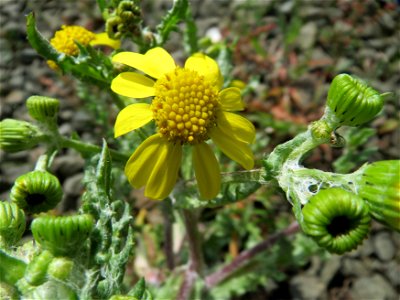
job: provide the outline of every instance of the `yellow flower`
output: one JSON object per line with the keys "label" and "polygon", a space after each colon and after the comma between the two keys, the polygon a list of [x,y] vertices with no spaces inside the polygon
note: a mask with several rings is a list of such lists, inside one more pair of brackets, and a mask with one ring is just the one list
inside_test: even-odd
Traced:
{"label": "yellow flower", "polygon": [[[66,54],[70,56],[75,56],[79,54],[79,49],[75,42],[75,41],[85,46],[89,45],[104,45],[109,46],[115,49],[120,47],[120,40],[113,40],[108,37],[107,33],[96,34],[80,26],[71,26],[63,25],[61,30],[56,31],[54,37],[50,41],[51,45],[59,52]],[[48,62],[49,66],[53,69],[58,69],[58,68],[55,62],[49,60]]]}
{"label": "yellow flower", "polygon": [[154,119],[159,131],[145,140],[133,153],[125,167],[125,173],[133,187],[138,188],[145,186],[145,196],[154,199],[162,199],[168,196],[176,183],[181,162],[183,145],[193,145],[193,166],[201,196],[206,199],[214,198],[218,194],[220,187],[220,168],[212,149],[205,141],[211,139],[226,155],[240,164],[246,169],[251,169],[254,165],[253,155],[248,145],[255,140],[255,129],[251,122],[232,112],[244,109],[239,88],[232,87],[221,90],[223,81],[219,68],[216,62],[208,56],[198,53],[190,57],[186,62],[184,68],[177,66],[170,54],[160,47],[149,50],[145,55],[131,52],[121,52],[113,57],[113,62],[122,63],[144,72],[147,76],[134,72],[125,72],[118,75],[112,82],[111,89],[121,95],[134,98],[154,97],[151,104],[139,103],[129,105],[118,114],[115,126],[115,138],[143,126]]}

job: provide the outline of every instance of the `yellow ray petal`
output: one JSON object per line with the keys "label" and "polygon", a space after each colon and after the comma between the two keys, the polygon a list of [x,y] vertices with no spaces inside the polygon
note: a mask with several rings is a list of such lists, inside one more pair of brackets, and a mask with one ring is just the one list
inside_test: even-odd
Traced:
{"label": "yellow ray petal", "polygon": [[215,85],[219,91],[222,86],[223,80],[218,64],[211,58],[201,53],[196,53],[187,59],[185,63],[185,69],[193,70],[204,76],[206,80],[210,82],[210,84]]}
{"label": "yellow ray petal", "polygon": [[222,109],[228,111],[239,111],[244,109],[244,104],[242,100],[241,95],[240,89],[239,89],[235,87],[231,87],[229,88],[223,89],[219,94],[219,100],[221,104]]}
{"label": "yellow ray petal", "polygon": [[209,145],[203,142],[194,146],[193,153],[193,162],[195,174],[200,193],[201,196],[206,199],[211,199],[215,197],[218,193],[220,189],[221,181],[220,171],[219,164],[214,154]]}
{"label": "yellow ray petal", "polygon": [[223,131],[227,136],[232,135],[238,140],[242,142],[249,143],[253,143],[255,139],[255,129],[253,124],[249,121],[243,117],[234,113],[226,112],[219,112],[217,116],[217,125],[221,131]]}
{"label": "yellow ray petal", "polygon": [[120,111],[117,117],[114,130],[115,130],[114,135],[116,137],[120,136],[143,126],[153,119],[153,113],[150,108],[150,104],[142,103],[138,103],[129,105]]}
{"label": "yellow ray petal", "polygon": [[155,92],[154,85],[154,81],[147,77],[141,74],[130,72],[125,72],[120,74],[112,80],[111,87],[112,91],[118,94],[129,97],[136,98],[143,98],[151,96],[154,96]]}
{"label": "yellow ray petal", "polygon": [[234,136],[225,134],[217,125],[210,132],[210,136],[215,144],[229,157],[237,162],[241,165],[247,170],[252,169],[254,165],[254,161],[253,154],[247,143],[237,140]]}
{"label": "yellow ray petal", "polygon": [[119,49],[121,44],[120,40],[116,40],[109,38],[108,34],[106,32],[102,32],[104,33],[95,34],[95,38],[90,43],[90,45],[105,45],[110,47],[114,49]]}
{"label": "yellow ray petal", "polygon": [[161,200],[167,197],[171,192],[177,180],[178,176],[178,172],[181,164],[182,152],[182,147],[180,143],[175,143],[168,142],[165,138],[161,143],[161,147],[157,153],[158,157],[154,157],[153,159],[158,160],[154,166],[151,174],[146,186],[145,192],[145,196],[152,199]]}
{"label": "yellow ray petal", "polygon": [[174,60],[168,52],[162,48],[157,47],[147,51],[144,55],[139,53],[129,52],[121,52],[115,55],[112,60],[114,62],[122,63],[137,69],[152,77],[157,79],[161,77],[165,74],[173,71],[176,67]]}
{"label": "yellow ray petal", "polygon": [[159,134],[155,134],[146,139],[134,152],[129,159],[125,167],[125,173],[131,185],[136,188],[140,188],[146,184],[153,170],[162,149],[164,139],[159,136]]}

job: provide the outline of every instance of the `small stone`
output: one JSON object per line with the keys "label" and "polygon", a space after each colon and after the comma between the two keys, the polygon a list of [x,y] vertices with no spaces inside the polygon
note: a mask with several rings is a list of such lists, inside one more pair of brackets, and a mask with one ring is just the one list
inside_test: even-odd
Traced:
{"label": "small stone", "polygon": [[322,299],[326,299],[326,285],[318,278],[313,276],[305,275],[298,275],[293,278],[290,282],[290,288],[293,299],[305,300]]}
{"label": "small stone", "polygon": [[63,185],[63,189],[65,194],[69,196],[77,197],[81,195],[83,191],[83,186],[82,181],[84,176],[83,173],[79,173],[66,179]]}
{"label": "small stone", "polygon": [[317,35],[318,30],[317,26],[315,22],[310,22],[306,24],[301,28],[300,35],[299,44],[302,49],[306,50],[310,48],[314,45]]}
{"label": "small stone", "polygon": [[84,163],[84,161],[79,154],[72,154],[71,155],[67,155],[56,157],[53,162],[52,167],[53,172],[62,177],[65,178],[69,177],[75,174],[83,169]]}
{"label": "small stone", "polygon": [[341,266],[341,260],[340,256],[336,255],[332,255],[329,260],[327,260],[323,266],[321,271],[320,276],[321,281],[327,285],[329,284],[332,279],[337,273]]}
{"label": "small stone", "polygon": [[363,277],[356,279],[350,291],[352,299],[391,300],[398,299],[396,291],[393,288],[382,275],[375,274],[370,277]]}
{"label": "small stone", "polygon": [[400,286],[400,264],[396,261],[389,261],[385,266],[385,274],[388,278],[393,286]]}
{"label": "small stone", "polygon": [[24,48],[19,54],[19,56],[20,62],[27,65],[30,64],[36,59],[40,57],[34,49],[28,48]]}
{"label": "small stone", "polygon": [[11,105],[19,104],[23,102],[24,101],[26,97],[26,93],[20,90],[12,90],[5,98],[5,103]]}
{"label": "small stone", "polygon": [[376,234],[376,235],[373,239],[374,246],[376,255],[378,256],[380,260],[384,261],[388,261],[392,259],[394,257],[396,250],[392,241],[389,233],[385,231],[384,231]]}
{"label": "small stone", "polygon": [[369,271],[365,266],[365,264],[361,261],[360,260],[347,257],[344,257],[343,259],[341,272],[344,276],[348,276],[365,277],[369,275]]}

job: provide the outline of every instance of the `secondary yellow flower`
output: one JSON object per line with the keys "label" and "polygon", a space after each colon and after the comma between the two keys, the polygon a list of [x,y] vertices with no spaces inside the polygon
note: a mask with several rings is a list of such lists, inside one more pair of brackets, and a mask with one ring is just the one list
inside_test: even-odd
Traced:
{"label": "secondary yellow flower", "polygon": [[[70,56],[75,56],[79,54],[79,49],[75,42],[75,41],[85,46],[90,45],[104,45],[109,46],[115,49],[120,47],[120,41],[111,39],[108,37],[107,33],[96,34],[80,26],[71,26],[63,25],[60,30],[56,31],[54,37],[50,41],[51,45],[59,52],[64,53]],[[55,62],[49,60],[48,63],[53,70],[58,68]]]}
{"label": "secondary yellow flower", "polygon": [[201,196],[206,199],[211,199],[218,194],[220,187],[220,168],[212,149],[205,141],[211,139],[226,155],[240,164],[246,169],[253,169],[254,161],[249,145],[255,138],[255,129],[251,122],[229,111],[242,111],[244,107],[239,88],[232,87],[221,90],[223,81],[218,65],[214,60],[207,56],[199,53],[192,56],[186,61],[184,68],[177,66],[170,54],[158,46],[143,54],[122,51],[113,57],[113,62],[122,63],[144,72],[147,76],[134,72],[125,72],[118,75],[112,82],[111,88],[115,92],[124,96],[136,98],[154,97],[151,104],[139,103],[129,105],[118,114],[115,126],[115,138],[143,126],[154,119],[159,131],[145,140],[133,153],[126,165],[125,172],[132,186],[138,188],[145,186],[145,196],[155,199],[162,199],[168,196],[176,183],[182,156],[182,145],[193,145],[193,166]]}

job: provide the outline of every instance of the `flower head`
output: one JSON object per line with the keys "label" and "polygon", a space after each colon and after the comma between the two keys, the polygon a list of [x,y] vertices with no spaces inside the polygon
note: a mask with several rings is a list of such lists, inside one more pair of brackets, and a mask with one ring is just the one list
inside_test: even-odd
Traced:
{"label": "flower head", "polygon": [[46,171],[36,170],[20,176],[16,179],[10,194],[11,203],[12,202],[16,204],[25,211],[31,213],[35,213],[44,212],[54,208],[61,200],[63,194],[60,182],[57,177]]}
{"label": "flower head", "polygon": [[310,200],[302,209],[304,219],[303,222],[303,228],[304,232],[312,237],[322,247],[333,253],[341,254],[354,249],[361,244],[364,239],[368,234],[370,225],[370,218],[368,206],[365,203],[359,196],[339,188],[332,188],[330,189],[322,190],[310,199]]}
{"label": "flower head", "polygon": [[379,161],[369,164],[365,164],[361,169],[362,175],[357,178],[357,182],[359,195],[363,198],[369,207],[372,217],[378,221],[399,232],[400,232],[400,160],[387,160],[385,161]]}
{"label": "flower head", "polygon": [[336,116],[339,126],[343,125],[354,126],[356,127],[370,121],[381,111],[384,102],[383,97],[375,90],[359,79],[346,74],[340,74],[335,77],[330,87],[328,94],[327,106],[331,109],[332,113]]}
{"label": "flower head", "polygon": [[0,201],[0,247],[5,247],[17,243],[21,238],[25,230],[26,224],[26,219],[24,211],[18,207],[15,203]]}
{"label": "flower head", "polygon": [[146,186],[145,195],[154,199],[163,199],[171,192],[177,179],[182,155],[182,145],[193,145],[193,165],[200,193],[206,199],[214,198],[218,193],[220,186],[220,172],[218,163],[210,146],[205,142],[210,139],[229,157],[248,169],[253,168],[254,162],[249,145],[255,139],[255,129],[251,122],[229,111],[238,111],[244,108],[239,89],[234,87],[222,89],[223,80],[217,63],[209,57],[199,53],[192,56],[187,60],[183,68],[176,65],[172,57],[162,47],[149,50],[145,55],[129,52],[120,52],[112,58],[114,62],[122,63],[144,72],[147,76],[134,72],[121,73],[113,81],[111,87],[114,92],[128,97],[139,98],[154,96],[151,104],[141,103],[132,104],[123,109],[118,115],[115,126],[115,137],[119,136],[141,127],[153,119],[158,127],[158,133],[145,140],[134,152],[126,165],[125,172],[131,184],[137,188]]}
{"label": "flower head", "polygon": [[[56,31],[55,35],[50,41],[51,45],[59,52],[63,53],[70,56],[75,56],[79,54],[79,49],[75,42],[77,42],[85,46],[90,45],[105,45],[109,46],[113,48],[119,48],[120,44],[120,40],[113,40],[108,37],[106,33],[96,34],[80,26],[71,25],[71,26],[63,25],[60,30]],[[49,66],[54,69],[57,69],[57,64],[53,61],[48,61]]]}

